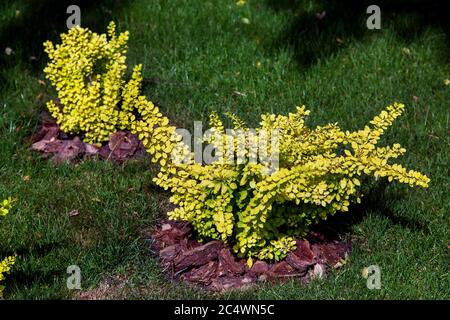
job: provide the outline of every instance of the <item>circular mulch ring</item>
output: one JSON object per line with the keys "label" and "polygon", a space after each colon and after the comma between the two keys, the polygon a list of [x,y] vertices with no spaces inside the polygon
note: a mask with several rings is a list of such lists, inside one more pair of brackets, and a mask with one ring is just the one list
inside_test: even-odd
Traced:
{"label": "circular mulch ring", "polygon": [[43,114],[39,131],[30,138],[32,145],[32,149],[41,153],[45,157],[50,157],[57,164],[68,161],[72,161],[81,157],[90,157],[97,156],[105,160],[109,160],[121,163],[126,160],[146,156],[146,151],[136,135],[126,131],[118,131],[112,134],[109,141],[100,147],[82,141],[82,137],[74,135],[68,135],[61,131],[55,120],[47,114]]}
{"label": "circular mulch ring", "polygon": [[216,240],[205,243],[201,243],[193,239],[193,231],[191,225],[187,222],[165,221],[152,231],[152,241],[151,248],[154,253],[158,255],[165,272],[174,280],[182,281],[217,291],[232,289],[247,288],[257,283],[266,281],[277,282],[293,278],[305,283],[315,277],[324,278],[331,268],[337,268],[343,265],[346,258],[351,249],[351,242],[328,238],[316,232],[310,232],[305,240],[297,240],[297,249],[289,253],[285,260],[279,262],[269,263],[257,260],[250,269],[246,263],[246,259],[238,259],[224,243]]}

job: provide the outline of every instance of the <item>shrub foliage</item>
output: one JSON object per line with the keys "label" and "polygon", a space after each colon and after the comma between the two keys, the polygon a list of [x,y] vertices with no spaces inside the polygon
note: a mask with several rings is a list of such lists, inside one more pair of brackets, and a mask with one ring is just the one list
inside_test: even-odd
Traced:
{"label": "shrub foliage", "polygon": [[[351,203],[359,203],[362,197],[361,184],[366,177],[383,178],[426,188],[430,179],[418,172],[409,170],[391,161],[404,153],[405,149],[398,144],[382,147],[377,145],[383,133],[404,110],[404,104],[395,103],[389,106],[362,129],[354,132],[342,131],[336,123],[310,128],[304,122],[309,113],[303,105],[288,115],[265,114],[261,116],[260,126],[251,131],[242,120],[232,114],[228,114],[235,128],[231,134],[225,132],[223,124],[216,113],[210,115],[211,134],[204,141],[215,147],[217,159],[208,165],[194,161],[195,157],[166,117],[140,93],[142,78],[140,65],[134,67],[133,74],[128,83],[124,80],[127,31],[116,37],[113,23],[108,28],[109,42],[106,35],[99,35],[78,27],[61,36],[63,44],[55,46],[48,42],[44,45],[51,60],[45,71],[57,90],[60,106],[50,101],[47,106],[63,129],[69,132],[84,132],[88,141],[103,142],[118,128],[128,129],[137,134],[155,163],[159,163],[160,171],[153,181],[172,193],[171,202],[178,206],[167,215],[172,219],[190,221],[201,239],[220,239],[232,246],[239,255],[252,258],[281,260],[295,245],[294,238],[304,236],[310,225],[337,213],[348,211]],[[277,148],[279,164],[276,170],[267,166],[263,159],[275,149],[268,142],[270,134],[263,136],[261,132],[277,132]],[[252,156],[251,151],[253,145],[262,146],[261,161],[256,163],[249,160]],[[241,161],[223,161],[230,156]]]}
{"label": "shrub foliage", "polygon": [[[5,275],[9,273],[11,269],[15,262],[15,256],[9,256],[2,260],[2,262],[0,259],[0,283],[5,280]],[[0,218],[1,218],[7,215],[12,207],[13,199],[9,198],[0,202]],[[3,292],[5,287],[2,285],[0,285],[0,299],[3,298]]]}
{"label": "shrub foliage", "polygon": [[133,76],[127,83],[123,78],[126,70],[126,56],[129,33],[125,31],[116,37],[114,22],[108,26],[108,34],[97,34],[85,28],[76,27],[61,35],[62,44],[56,45],[49,41],[44,42],[45,50],[49,57],[50,61],[44,70],[48,79],[57,90],[58,101],[48,101],[47,107],[63,131],[70,133],[83,134],[85,142],[98,144],[108,140],[110,135],[119,129],[128,129],[134,119],[133,110],[131,103],[136,101],[139,89],[135,87],[140,74],[141,65],[134,67]]}
{"label": "shrub foliage", "polygon": [[[362,129],[354,132],[342,131],[335,123],[309,129],[305,124],[305,117],[310,113],[303,107],[298,107],[296,111],[286,116],[269,114],[263,115],[257,131],[277,129],[279,133],[279,169],[273,172],[261,163],[254,164],[247,161],[241,164],[218,161],[209,165],[193,163],[164,165],[155,180],[161,186],[173,193],[171,201],[179,207],[169,213],[169,218],[190,221],[201,236],[205,238],[221,239],[234,245],[234,250],[242,255],[264,259],[282,259],[295,245],[294,238],[304,236],[309,226],[339,212],[348,212],[350,203],[362,201],[361,182],[366,181],[365,177],[386,178],[390,181],[395,180],[413,186],[427,187],[429,179],[419,172],[409,170],[391,161],[407,151],[398,144],[384,147],[376,146],[382,134],[404,110],[404,105],[395,103],[383,111]],[[212,124],[216,131],[227,137],[220,122],[213,115]],[[241,121],[235,122],[236,129],[247,130]],[[239,139],[234,135],[237,144]]]}

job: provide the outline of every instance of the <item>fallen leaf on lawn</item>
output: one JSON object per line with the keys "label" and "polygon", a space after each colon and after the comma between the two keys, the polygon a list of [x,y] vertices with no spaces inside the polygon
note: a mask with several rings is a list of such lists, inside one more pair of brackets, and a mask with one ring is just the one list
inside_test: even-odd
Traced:
{"label": "fallen leaf on lawn", "polygon": [[14,52],[13,51],[10,47],[6,47],[5,49],[5,53],[6,55],[10,55]]}
{"label": "fallen leaf on lawn", "polygon": [[241,21],[242,23],[247,25],[250,24],[250,20],[247,18],[242,18]]}
{"label": "fallen leaf on lawn", "polygon": [[45,86],[46,84],[47,83],[43,80],[39,79],[38,82],[39,84]]}
{"label": "fallen leaf on lawn", "polygon": [[332,267],[336,268],[336,269],[341,267],[347,264],[349,259],[348,254],[347,255],[346,253],[345,258],[342,258]]}
{"label": "fallen leaf on lawn", "polygon": [[402,50],[402,52],[406,54],[406,55],[410,55],[411,54],[411,50],[408,48],[404,47]]}
{"label": "fallen leaf on lawn", "polygon": [[27,175],[22,178],[22,179],[24,182],[28,182],[30,180],[30,176]]}
{"label": "fallen leaf on lawn", "polygon": [[414,95],[413,94],[412,98],[414,102],[417,102],[419,99],[419,97],[418,97]]}
{"label": "fallen leaf on lawn", "polygon": [[362,269],[362,273],[361,273],[363,278],[367,279],[368,277],[368,267],[366,267]]}
{"label": "fallen leaf on lawn", "polygon": [[70,217],[78,216],[80,214],[78,210],[73,210],[69,212],[68,215]]}
{"label": "fallen leaf on lawn", "polygon": [[36,101],[38,101],[43,100],[44,96],[44,94],[45,93],[41,92],[36,96]]}
{"label": "fallen leaf on lawn", "polygon": [[233,93],[240,96],[246,97],[247,95],[244,93],[242,93],[238,91],[234,91]]}
{"label": "fallen leaf on lawn", "polygon": [[316,13],[316,17],[317,19],[322,20],[326,15],[326,11],[324,11]]}
{"label": "fallen leaf on lawn", "polygon": [[446,79],[442,82],[444,82],[444,85],[449,86],[450,84],[450,79]]}

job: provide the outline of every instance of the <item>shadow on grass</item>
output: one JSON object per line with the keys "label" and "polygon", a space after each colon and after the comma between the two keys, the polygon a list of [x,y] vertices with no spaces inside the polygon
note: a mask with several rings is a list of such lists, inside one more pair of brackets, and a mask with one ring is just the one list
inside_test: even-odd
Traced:
{"label": "shadow on grass", "polygon": [[52,264],[39,264],[40,266],[36,269],[32,262],[36,259],[51,259],[52,253],[64,247],[67,243],[59,242],[48,243],[39,245],[25,246],[15,249],[14,252],[9,253],[6,255],[17,255],[19,259],[23,259],[27,262],[19,264],[19,267],[15,267],[11,277],[16,287],[21,287],[41,284],[46,286],[54,281],[60,276],[63,269],[56,265]]}
{"label": "shadow on grass", "polygon": [[[9,56],[5,54],[0,54],[0,63],[3,69],[12,68],[20,63],[26,69],[36,73],[41,72],[46,62],[46,56],[43,50],[43,42],[47,40],[58,41],[59,34],[67,31],[66,21],[71,14],[66,13],[67,7],[73,3],[73,1],[63,0],[31,0],[26,2],[25,9],[21,11],[16,17],[7,17],[0,27],[0,43],[6,47],[10,47],[14,52]],[[103,0],[95,1],[83,0],[76,2],[81,11],[81,26],[100,32],[105,32],[108,22],[115,19],[116,15],[120,12],[129,1],[109,0]],[[8,72],[0,72],[0,81],[5,81],[4,77],[8,77]],[[0,12],[1,15],[7,16],[5,12]],[[2,51],[6,48],[2,47]]]}
{"label": "shadow on grass", "polygon": [[[353,39],[360,41],[366,37],[384,30],[369,30],[366,26],[366,21],[369,16],[366,12],[368,6],[374,4],[371,0],[316,0],[307,4],[303,1],[289,0],[267,0],[265,4],[275,11],[289,10],[295,17],[292,23],[286,27],[275,41],[269,44],[272,50],[288,46],[293,48],[296,61],[303,67],[308,67],[321,59],[325,59],[346,46],[347,43]],[[375,3],[381,8],[381,17],[382,29],[387,27],[395,31],[399,39],[408,43],[419,37],[430,27],[438,28],[445,32],[447,47],[450,47],[450,24],[449,13],[446,8],[448,0],[380,0]],[[309,4],[313,4],[317,14],[312,13],[308,8]],[[450,56],[447,51],[444,59],[450,61]]]}
{"label": "shadow on grass", "polygon": [[392,225],[398,226],[409,229],[414,232],[423,232],[429,235],[430,231],[429,225],[425,221],[399,215],[390,208],[387,204],[393,199],[400,199],[404,196],[400,191],[394,192],[392,190],[385,192],[388,185],[387,181],[379,181],[362,199],[362,204],[350,204],[349,212],[343,213],[338,213],[326,220],[310,228],[314,231],[318,231],[332,238],[340,238],[353,233],[353,226],[359,224],[369,214],[378,214],[382,217],[387,218]]}

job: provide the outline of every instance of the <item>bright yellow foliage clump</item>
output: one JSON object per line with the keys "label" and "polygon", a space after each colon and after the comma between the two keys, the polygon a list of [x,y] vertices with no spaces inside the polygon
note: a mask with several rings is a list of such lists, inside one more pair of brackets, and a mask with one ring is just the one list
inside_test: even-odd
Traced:
{"label": "bright yellow foliage clump", "polygon": [[9,199],[6,199],[1,202],[0,203],[0,217],[3,217],[7,215],[12,207],[12,203],[15,201],[11,198],[7,198]]}
{"label": "bright yellow foliage clump", "polygon": [[[171,202],[178,207],[167,215],[172,219],[190,221],[202,239],[220,239],[233,246],[234,250],[242,256],[252,258],[281,260],[295,247],[295,238],[304,236],[310,225],[338,212],[347,212],[351,203],[361,201],[361,184],[368,177],[385,178],[414,186],[427,187],[429,179],[419,172],[408,170],[391,161],[406,152],[399,144],[383,147],[376,146],[382,134],[404,110],[404,105],[395,103],[384,110],[362,129],[354,132],[342,131],[336,123],[312,128],[306,127],[305,120],[309,113],[303,106],[288,115],[265,114],[261,116],[260,126],[254,130],[249,129],[243,121],[233,114],[228,114],[235,129],[232,134],[227,134],[218,115],[213,112],[210,117],[211,135],[202,141],[215,147],[217,160],[207,164],[194,162],[194,156],[176,129],[154,104],[140,94],[142,81],[141,66],[135,66],[129,82],[122,80],[125,70],[125,56],[128,33],[124,32],[116,38],[114,23],[108,27],[109,42],[106,35],[98,35],[86,29],[74,28],[62,37],[62,44],[55,47],[48,41],[45,46],[51,60],[45,71],[58,92],[59,105],[49,101],[48,107],[64,131],[74,133],[85,133],[87,141],[97,143],[105,141],[116,129],[127,129],[137,134],[155,163],[159,163],[160,171],[154,181],[160,186],[172,192]],[[268,166],[264,159],[274,151],[278,152],[279,165],[275,168]],[[256,144],[260,150],[259,162],[249,161],[255,157],[253,148]],[[277,133],[277,148],[268,142],[273,132]],[[232,162],[222,160],[230,156],[239,160]],[[243,132],[248,138],[243,141],[239,135]]]}
{"label": "bright yellow foliage clump", "polygon": [[[0,284],[5,278],[5,274],[8,274],[10,271],[15,262],[15,256],[11,256],[6,258],[2,261],[0,261]],[[0,217],[2,217],[6,216],[9,212],[11,208],[14,201],[13,199],[9,198],[0,202]],[[5,287],[2,285],[0,285],[0,299],[3,298],[3,292]]]}
{"label": "bright yellow foliage clump", "polygon": [[127,31],[116,36],[115,25],[112,21],[108,27],[108,33],[99,35],[85,28],[77,27],[72,28],[65,34],[61,34],[62,43],[55,46],[51,41],[44,42],[45,51],[51,60],[43,71],[56,89],[59,101],[48,101],[47,107],[65,133],[85,134],[84,141],[99,144],[109,139],[110,134],[120,129],[129,129],[134,117],[131,102],[135,101],[139,92],[141,65],[135,66],[132,79],[127,82],[123,79],[127,67],[125,63],[129,35]]}
{"label": "bright yellow foliage clump", "polygon": [[[276,129],[279,133],[279,169],[273,172],[261,163],[230,163],[218,161],[208,165],[195,163],[191,160],[183,164],[163,163],[155,182],[173,193],[171,201],[179,207],[168,214],[171,219],[190,221],[200,236],[206,238],[221,239],[233,245],[234,251],[243,256],[280,260],[295,246],[295,238],[304,236],[310,225],[338,212],[348,212],[350,203],[361,201],[361,184],[366,177],[386,178],[390,181],[394,180],[414,186],[427,187],[429,180],[425,175],[405,168],[389,161],[405,153],[405,149],[398,144],[386,147],[377,147],[377,143],[384,132],[404,110],[404,104],[395,103],[383,111],[361,130],[353,132],[343,131],[334,123],[310,129],[305,124],[305,117],[310,113],[303,106],[287,116],[268,114],[262,116],[258,131]],[[226,136],[220,119],[213,112],[210,122],[215,132],[223,135],[209,140],[217,145],[220,155],[228,152],[218,140],[231,138]],[[237,130],[248,130],[243,122],[233,115],[229,115]],[[167,151],[174,149],[168,146]]]}

